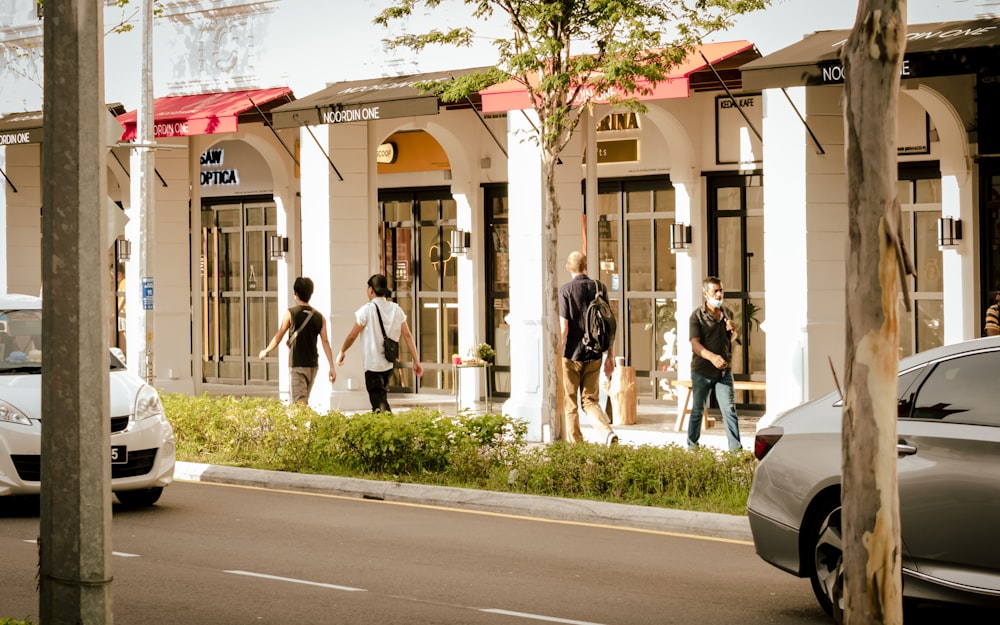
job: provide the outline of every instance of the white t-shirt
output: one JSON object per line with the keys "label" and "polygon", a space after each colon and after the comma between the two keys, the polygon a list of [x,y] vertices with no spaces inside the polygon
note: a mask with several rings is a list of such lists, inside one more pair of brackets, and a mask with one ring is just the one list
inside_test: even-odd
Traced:
{"label": "white t-shirt", "polygon": [[383,349],[383,337],[375,307],[379,307],[387,337],[400,341],[402,323],[407,319],[403,310],[394,302],[389,301],[382,297],[376,297],[358,309],[355,313],[356,322],[364,327],[360,337],[362,352],[363,368],[367,371],[385,371],[393,368],[393,364],[386,360]]}

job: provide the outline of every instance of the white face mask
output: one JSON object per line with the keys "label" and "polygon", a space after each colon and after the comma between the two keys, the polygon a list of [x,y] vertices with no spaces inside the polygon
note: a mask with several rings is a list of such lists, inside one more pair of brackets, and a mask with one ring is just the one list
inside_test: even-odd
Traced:
{"label": "white face mask", "polygon": [[717,309],[721,307],[722,303],[722,299],[708,299],[708,304],[713,308]]}

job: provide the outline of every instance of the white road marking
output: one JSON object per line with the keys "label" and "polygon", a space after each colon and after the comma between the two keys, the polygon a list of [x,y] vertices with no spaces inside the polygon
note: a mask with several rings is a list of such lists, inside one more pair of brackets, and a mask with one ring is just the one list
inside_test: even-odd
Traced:
{"label": "white road marking", "polygon": [[517,617],[527,619],[550,622],[561,623],[569,625],[602,625],[597,623],[553,617],[528,613],[517,612],[499,609],[482,609],[478,611]]}
{"label": "white road marking", "polygon": [[225,570],[224,572],[237,575],[242,575],[264,579],[294,583],[350,592],[367,592],[366,589],[344,586],[278,576],[237,570]]}
{"label": "white road marking", "polygon": [[[124,552],[120,552],[112,551],[112,556],[125,557],[142,557],[138,554],[133,554]],[[37,544],[37,540],[33,539],[29,539],[24,541],[24,542],[32,544]]]}

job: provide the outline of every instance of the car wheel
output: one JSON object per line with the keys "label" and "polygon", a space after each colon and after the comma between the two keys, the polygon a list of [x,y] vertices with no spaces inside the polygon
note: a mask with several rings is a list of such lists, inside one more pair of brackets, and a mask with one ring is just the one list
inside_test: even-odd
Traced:
{"label": "car wheel", "polygon": [[810,534],[809,550],[811,561],[808,569],[813,591],[821,607],[830,615],[834,615],[834,609],[839,615],[843,609],[843,578],[844,574],[841,514],[841,507],[839,501],[832,501],[819,509],[815,519],[819,522],[812,525],[813,530]]}
{"label": "car wheel", "polygon": [[118,491],[114,493],[120,503],[125,506],[130,507],[143,507],[150,506],[156,503],[162,494],[163,488],[161,487],[138,490]]}

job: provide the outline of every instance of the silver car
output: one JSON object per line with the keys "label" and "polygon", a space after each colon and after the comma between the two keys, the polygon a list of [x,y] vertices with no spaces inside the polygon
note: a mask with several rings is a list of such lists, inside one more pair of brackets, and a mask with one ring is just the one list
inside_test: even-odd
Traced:
{"label": "silver car", "polygon": [[[0,496],[36,494],[40,492],[41,407],[42,337],[42,303],[39,297],[15,294],[0,294]],[[172,481],[175,463],[175,440],[172,428],[167,420],[157,391],[130,372],[112,350],[109,376],[110,430],[112,490],[120,503],[129,506],[149,506],[158,500],[164,487]]]}
{"label": "silver car", "polygon": [[[991,337],[933,349],[902,360],[900,364],[898,407],[898,471],[902,542],[903,592],[906,597],[993,607],[1000,607],[1000,444],[1000,337]],[[842,574],[840,497],[841,483],[841,428],[842,404],[836,392],[785,412],[757,432],[754,451],[759,461],[748,502],[748,515],[757,553],[768,563],[800,577],[809,577],[818,602],[830,614],[834,603],[842,605],[839,578]]]}

